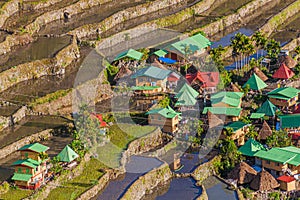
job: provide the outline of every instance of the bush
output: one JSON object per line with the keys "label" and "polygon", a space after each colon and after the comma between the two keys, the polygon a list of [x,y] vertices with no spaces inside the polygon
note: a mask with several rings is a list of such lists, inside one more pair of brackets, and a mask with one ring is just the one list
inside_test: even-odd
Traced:
{"label": "bush", "polygon": [[241,190],[241,191],[244,197],[248,199],[252,199],[253,197],[252,192],[254,192],[250,189],[248,188],[244,188],[242,189]]}
{"label": "bush", "polygon": [[2,185],[0,185],[0,194],[4,194],[8,192],[10,187],[9,183],[5,181],[5,182],[2,183]]}

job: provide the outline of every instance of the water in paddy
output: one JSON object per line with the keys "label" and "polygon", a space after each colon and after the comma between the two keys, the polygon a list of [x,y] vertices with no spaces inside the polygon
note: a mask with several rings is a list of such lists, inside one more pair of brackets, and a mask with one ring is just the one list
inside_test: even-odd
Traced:
{"label": "water in paddy", "polygon": [[[72,141],[72,138],[70,137],[57,136],[53,136],[47,140],[39,142],[40,143],[49,147],[51,148],[47,151],[47,153],[51,158],[55,156],[68,144]],[[2,159],[0,159],[0,182],[6,180],[12,176],[14,172],[14,168],[11,164],[16,161],[20,159],[20,152],[15,152]]]}
{"label": "water in paddy", "polygon": [[[10,29],[17,29],[23,26],[27,25],[35,20],[36,18],[44,13],[62,8],[72,4],[78,1],[79,0],[63,0],[55,4],[53,4],[45,8],[41,8],[36,10],[28,9],[21,12],[18,12],[8,18],[5,22],[4,27]],[[31,2],[27,3],[24,1],[25,7],[31,7],[27,4],[31,4],[29,3]],[[1,0],[0,3],[1,5]]]}
{"label": "water in paddy", "polygon": [[147,2],[147,0],[123,0],[121,1],[111,1],[107,3],[97,6],[95,6],[77,15],[71,17],[70,19],[66,20],[60,20],[47,24],[40,32],[40,34],[60,34],[65,33],[86,24],[90,24],[99,22],[103,20],[113,14],[119,11],[123,10],[127,8],[136,6],[143,3]]}
{"label": "water in paddy", "polygon": [[166,184],[162,186],[160,186],[154,189],[152,194],[148,195],[147,195],[142,199],[145,200],[154,200],[152,199],[161,200],[171,200],[182,199],[190,200],[195,199],[202,194],[202,190],[200,187],[196,186],[196,183],[194,179],[190,178],[175,178],[170,181]]}
{"label": "water in paddy", "polygon": [[4,55],[0,55],[0,70],[1,72],[6,70],[12,67],[20,64],[29,62],[42,59],[45,58],[49,58],[54,57],[55,54],[65,47],[70,44],[71,40],[71,36],[65,36],[61,37],[53,37],[49,38],[43,37],[37,39],[36,41],[25,46],[19,47],[16,50]]}
{"label": "water in paddy", "polygon": [[0,132],[0,148],[1,148],[16,141],[25,137],[44,130],[63,126],[70,122],[66,119],[61,117],[53,116],[27,116],[24,118],[19,122],[15,125],[11,127],[9,127]]}
{"label": "water in paddy", "polygon": [[[28,104],[37,98],[42,97],[50,93],[54,92],[58,90],[63,90],[67,89],[72,88],[79,68],[81,64],[91,50],[91,48],[85,47],[80,47],[80,58],[69,65],[66,69],[65,75],[55,76],[44,76],[40,78],[21,82],[15,85],[0,93],[0,99],[20,105]],[[2,114],[1,107],[0,108],[0,115]],[[9,108],[14,106],[8,106]],[[5,107],[2,108],[5,110]]]}
{"label": "water in paddy", "polygon": [[109,182],[109,183],[105,188],[103,191],[101,191],[98,196],[92,199],[96,200],[94,199],[103,200],[107,200],[105,199],[114,200],[119,199],[125,192],[132,183],[142,175],[151,170],[158,167],[162,164],[162,162],[155,158],[146,157],[138,156],[131,156],[129,161],[126,165],[126,173],[115,180]]}
{"label": "water in paddy", "polygon": [[208,197],[208,199],[212,200],[216,200],[221,198],[225,200],[238,200],[237,195],[235,191],[227,189],[227,185],[215,177],[213,176],[209,177],[203,182],[203,184],[205,187]]}

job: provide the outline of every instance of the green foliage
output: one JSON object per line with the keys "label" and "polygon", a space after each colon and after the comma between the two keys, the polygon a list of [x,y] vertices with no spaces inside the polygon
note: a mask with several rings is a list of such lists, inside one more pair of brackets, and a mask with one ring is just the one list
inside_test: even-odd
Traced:
{"label": "green foliage", "polygon": [[244,198],[251,199],[253,198],[253,193],[252,195],[253,191],[251,189],[247,188],[242,188],[241,191],[244,197]]}
{"label": "green foliage", "polygon": [[209,52],[211,56],[212,59],[218,68],[219,71],[221,72],[225,70],[224,68],[223,55],[223,54],[225,51],[224,47],[221,45],[217,46],[219,47],[213,49]]}
{"label": "green foliage", "polygon": [[0,194],[4,194],[8,192],[10,187],[9,183],[5,181],[0,185]]}
{"label": "green foliage", "polygon": [[280,196],[280,192],[272,192],[268,194],[269,199],[272,200],[280,200],[281,199]]}
{"label": "green foliage", "polygon": [[250,85],[249,84],[245,84],[247,85],[243,88],[244,95],[247,95],[249,93],[250,89]]}
{"label": "green foliage", "polygon": [[273,39],[269,40],[266,46],[266,48],[267,54],[270,59],[275,60],[278,58],[278,54],[280,53],[281,46],[280,48],[280,43]]}
{"label": "green foliage", "polygon": [[105,74],[106,79],[112,84],[113,82],[113,80],[116,74],[118,73],[119,69],[117,66],[112,65],[108,63],[106,63],[106,67]]}
{"label": "green foliage", "polygon": [[48,94],[45,96],[37,99],[29,105],[31,107],[42,104],[47,103],[49,103],[60,98],[65,96],[71,92],[72,90],[73,89],[69,89],[65,90],[59,90],[53,93]]}
{"label": "green foliage", "polygon": [[254,125],[250,125],[249,128],[249,130],[247,134],[246,135],[247,138],[254,138],[254,139],[258,136],[258,132],[255,130],[255,126]]}
{"label": "green foliage", "polygon": [[218,89],[223,89],[224,87],[228,87],[232,81],[232,73],[225,70],[223,71],[221,71],[220,76],[221,81],[220,82],[218,85]]}
{"label": "green foliage", "polygon": [[42,153],[39,153],[39,157],[40,157],[42,161],[43,159],[43,161],[49,158],[48,154],[44,152],[40,152]]}
{"label": "green foliage", "polygon": [[[26,190],[20,189],[15,186],[11,186],[10,188],[9,186],[9,190],[5,193],[3,193],[1,194],[0,192],[0,199],[10,200],[23,199],[24,199],[29,196],[35,191],[31,190]],[[7,187],[6,185],[5,187]]]}
{"label": "green foliage", "polygon": [[144,48],[137,50],[142,53],[143,53],[143,55],[141,59],[142,60],[147,60],[148,59],[150,50],[147,48]]}
{"label": "green foliage", "polygon": [[231,136],[232,136],[234,131],[233,128],[226,128],[225,127],[224,132],[225,135],[230,137]]}
{"label": "green foliage", "polygon": [[160,101],[159,100],[158,106],[161,108],[165,108],[170,105],[171,100],[170,99],[167,95],[165,98]]}
{"label": "green foliage", "polygon": [[267,137],[266,144],[270,147],[284,147],[292,145],[292,141],[291,137],[289,137],[287,132],[283,130],[275,131],[273,129],[273,134],[271,136]]}
{"label": "green foliage", "polygon": [[299,56],[300,52],[300,46],[298,46],[295,48],[295,51]]}
{"label": "green foliage", "polygon": [[49,170],[55,173],[56,174],[61,173],[63,169],[59,162],[59,158],[56,156],[57,157],[53,157],[50,161],[50,162],[52,165],[51,169]]}

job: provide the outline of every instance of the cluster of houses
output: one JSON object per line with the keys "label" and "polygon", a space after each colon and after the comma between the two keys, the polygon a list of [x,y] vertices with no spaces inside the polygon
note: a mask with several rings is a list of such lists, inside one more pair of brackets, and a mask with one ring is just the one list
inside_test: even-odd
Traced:
{"label": "cluster of houses", "polygon": [[[52,178],[53,173],[49,169],[51,168],[51,164],[49,163],[49,159],[46,153],[46,151],[50,148],[46,146],[38,143],[29,144],[24,146],[19,149],[21,155],[21,159],[17,160],[11,165],[14,166],[14,173],[11,179],[14,181],[15,185],[21,188],[26,189],[36,189],[40,187]],[[70,167],[76,166],[76,159],[80,156],[75,152],[67,145],[57,156],[61,165],[66,164]]]}
{"label": "cluster of houses", "polygon": [[[283,129],[294,141],[296,146],[300,135],[300,106],[298,102],[300,90],[287,84],[291,78],[295,75],[292,69],[297,63],[286,54],[280,55],[278,67],[273,74],[271,80],[257,67],[252,68],[241,80],[245,83],[241,87],[250,89],[248,94],[244,94],[238,86],[233,84],[230,90],[217,92],[217,87],[220,82],[219,72],[204,72],[197,70],[192,73],[188,72],[182,77],[178,69],[194,56],[199,56],[208,49],[211,43],[202,34],[198,34],[167,46],[163,49],[152,49],[150,56],[151,65],[137,70],[128,70],[121,67],[117,78],[129,76],[134,84],[131,88],[136,96],[155,97],[162,93],[168,95],[173,103],[165,108],[147,107],[148,124],[161,127],[164,132],[175,134],[179,129],[184,117],[180,114],[188,110],[200,110],[200,115],[207,122],[209,127],[222,127],[221,139],[226,137],[226,130],[233,130],[230,139],[234,140],[240,151],[250,162],[243,162],[238,165],[229,176],[232,179],[236,180],[238,184],[250,184],[251,189],[263,191],[278,188],[286,191],[297,190],[300,171],[300,148],[293,146],[279,148],[275,147],[270,149],[263,145],[268,137],[272,135],[274,129],[278,130]],[[242,105],[244,96],[251,94],[253,98],[257,94],[267,96],[266,100],[255,110],[247,114],[259,131],[258,138],[246,138],[251,124],[244,123],[240,117],[245,116]],[[140,59],[142,55],[131,50],[117,56],[115,61],[125,55],[133,59]],[[262,144],[254,139],[259,139]]]}

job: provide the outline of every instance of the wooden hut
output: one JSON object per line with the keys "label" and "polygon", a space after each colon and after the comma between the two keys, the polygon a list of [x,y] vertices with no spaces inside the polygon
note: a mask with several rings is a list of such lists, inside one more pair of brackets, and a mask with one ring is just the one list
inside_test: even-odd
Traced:
{"label": "wooden hut", "polygon": [[272,135],[272,131],[270,127],[266,121],[264,121],[263,125],[260,131],[259,132],[258,139],[262,140],[266,140],[267,138],[268,137]]}
{"label": "wooden hut", "polygon": [[294,68],[297,64],[297,62],[289,56],[287,55],[283,55],[279,57],[279,62],[280,64],[283,63],[289,68]]}
{"label": "wooden hut", "polygon": [[250,79],[251,75],[252,77],[254,73],[255,74],[263,81],[267,81],[268,79],[268,77],[257,67],[253,67],[255,68],[250,69],[244,76],[242,79],[242,81],[248,81],[246,80]]}
{"label": "wooden hut", "polygon": [[277,178],[278,182],[279,180],[280,185],[280,189],[286,191],[291,191],[296,189],[296,180],[295,178],[291,176],[284,175]]}
{"label": "wooden hut", "polygon": [[259,174],[258,173],[255,177],[251,182],[250,185],[251,188],[255,190],[262,191],[266,191],[271,190],[280,186],[280,185],[277,181],[270,173],[263,169],[262,170]]}
{"label": "wooden hut", "polygon": [[251,166],[244,162],[239,163],[241,164],[236,165],[234,169],[228,174],[228,178],[230,179],[237,180],[238,184],[246,184],[251,182],[257,174],[257,173]]}

